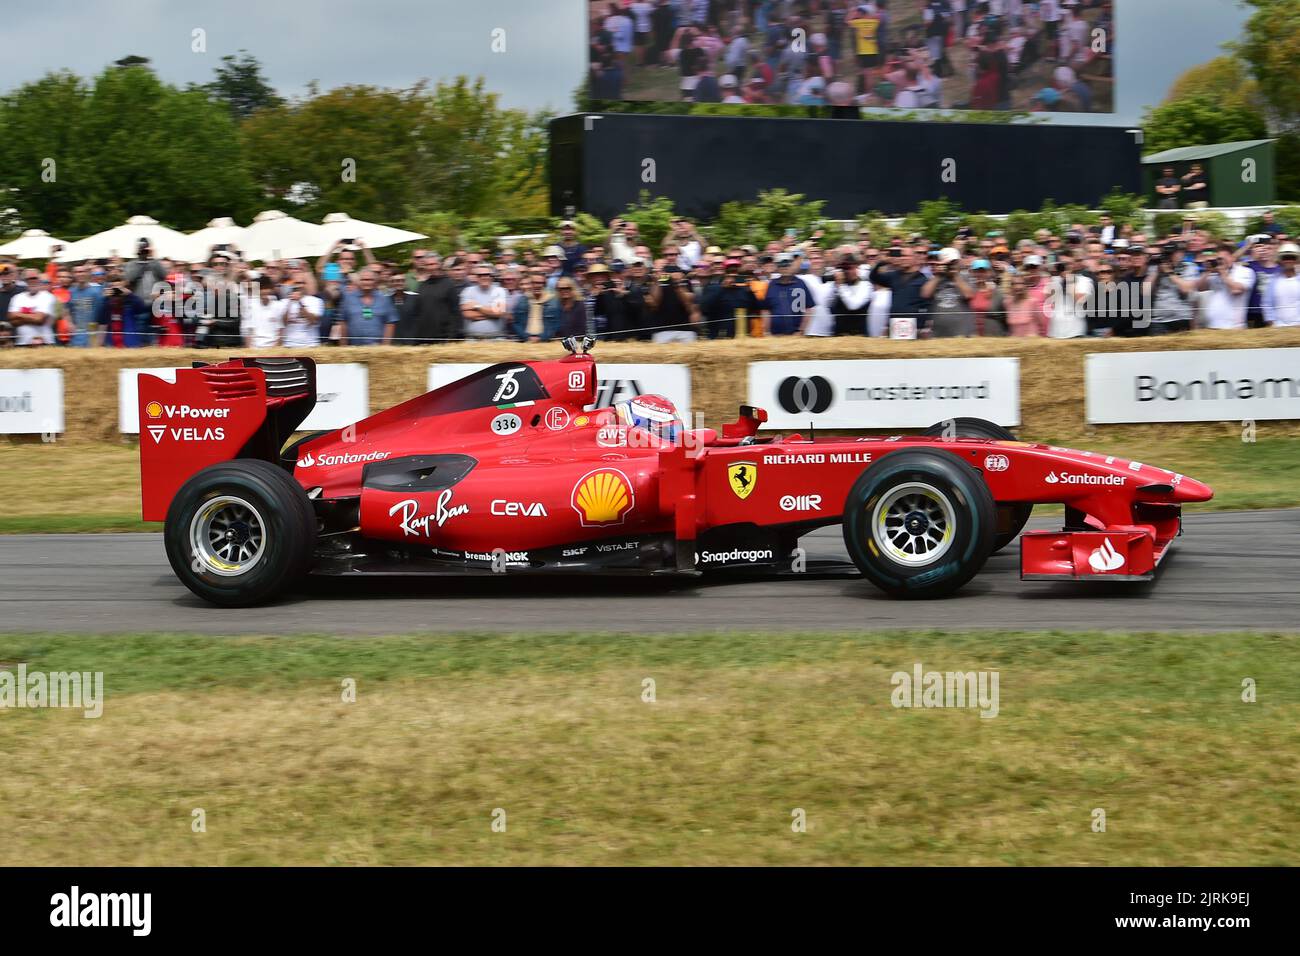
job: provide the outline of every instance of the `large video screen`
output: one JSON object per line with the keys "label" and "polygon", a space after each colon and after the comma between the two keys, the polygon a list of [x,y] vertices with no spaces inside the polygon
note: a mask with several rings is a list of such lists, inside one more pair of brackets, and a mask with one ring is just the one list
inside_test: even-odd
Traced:
{"label": "large video screen", "polygon": [[589,95],[596,100],[883,108],[1099,113],[1113,112],[1114,13],[1112,0],[710,0],[607,0],[589,3]]}

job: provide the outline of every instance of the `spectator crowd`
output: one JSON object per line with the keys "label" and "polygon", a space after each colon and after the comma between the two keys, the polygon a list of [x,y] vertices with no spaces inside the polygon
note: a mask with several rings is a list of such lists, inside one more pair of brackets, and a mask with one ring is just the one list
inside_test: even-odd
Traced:
{"label": "spectator crowd", "polygon": [[599,100],[680,98],[693,103],[772,104],[840,107],[882,107],[1073,112],[1110,111],[1113,101],[1114,14],[1112,0],[613,0],[592,3],[589,31],[589,94]]}
{"label": "spectator crowd", "polygon": [[379,260],[363,243],[337,244],[317,261],[276,261],[254,268],[230,247],[217,247],[205,263],[182,263],[156,258],[143,239],[133,260],[109,259],[20,271],[13,261],[0,260],[0,344],[17,346],[278,348],[434,344],[466,340],[541,342],[574,335],[668,343],[749,335],[941,337],[994,336],[1135,336],[1213,329],[1300,325],[1300,249],[1268,213],[1259,232],[1236,244],[1217,241],[1190,216],[1165,236],[1151,236],[1102,212],[1097,225],[1075,224],[1059,235],[1045,229],[1010,245],[997,229],[980,236],[968,225],[954,224],[949,235],[847,233],[834,237],[819,229],[802,242],[792,234],[760,246],[712,246],[689,219],[677,218],[656,249],[645,243],[635,222],[616,217],[601,243],[579,242],[574,222],[563,222],[553,243],[540,248],[460,250],[448,256],[417,248],[407,264]]}

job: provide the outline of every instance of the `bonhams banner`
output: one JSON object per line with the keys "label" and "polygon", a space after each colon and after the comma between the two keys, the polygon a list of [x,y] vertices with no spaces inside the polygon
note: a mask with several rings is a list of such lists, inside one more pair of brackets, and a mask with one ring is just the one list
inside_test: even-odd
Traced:
{"label": "bonhams banner", "polygon": [[1087,422],[1095,424],[1122,423],[1174,423],[1183,422],[1300,419],[1300,348],[1193,350],[1184,351],[1087,353],[1085,363]]}

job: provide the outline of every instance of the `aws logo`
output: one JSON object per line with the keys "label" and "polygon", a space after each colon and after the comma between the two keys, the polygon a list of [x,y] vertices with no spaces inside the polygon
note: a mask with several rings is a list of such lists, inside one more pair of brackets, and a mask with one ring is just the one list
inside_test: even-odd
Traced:
{"label": "aws logo", "polygon": [[626,475],[617,469],[605,468],[588,473],[575,485],[571,497],[571,506],[578,513],[582,527],[598,527],[622,524],[627,514],[634,508],[635,500],[633,488]]}

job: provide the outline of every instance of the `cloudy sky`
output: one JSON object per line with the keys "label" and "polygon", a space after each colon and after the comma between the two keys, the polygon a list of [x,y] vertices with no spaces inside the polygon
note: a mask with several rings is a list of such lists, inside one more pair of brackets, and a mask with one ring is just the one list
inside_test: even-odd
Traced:
{"label": "cloudy sky", "polygon": [[[247,49],[261,61],[273,85],[287,96],[302,93],[313,79],[327,89],[349,83],[405,88],[419,80],[481,75],[507,105],[569,112],[584,73],[586,0],[309,0],[233,4],[199,0],[61,0],[57,3],[25,5],[21,18],[10,18],[10,32],[0,64],[0,90],[8,90],[52,70],[65,68],[89,76],[128,53],[149,57],[162,78],[173,83],[207,82],[221,55]],[[1219,54],[1222,43],[1237,36],[1246,14],[1234,0],[1117,0],[1119,42],[1117,113],[1095,120],[1123,125],[1135,124],[1145,106],[1159,101],[1181,70]],[[206,30],[207,53],[191,51],[193,30]],[[493,30],[504,30],[505,52],[492,52]]]}

